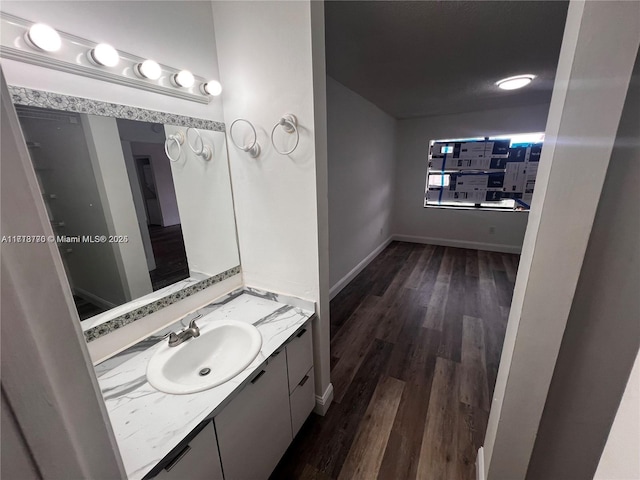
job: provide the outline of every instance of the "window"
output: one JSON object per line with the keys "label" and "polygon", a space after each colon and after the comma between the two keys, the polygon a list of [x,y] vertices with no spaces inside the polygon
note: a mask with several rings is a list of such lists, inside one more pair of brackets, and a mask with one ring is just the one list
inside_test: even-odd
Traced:
{"label": "window", "polygon": [[528,210],[531,202],[542,144],[544,140],[544,133],[527,133],[488,137],[446,140],[431,140],[430,145],[424,203],[424,207],[467,208],[477,208],[507,210]]}

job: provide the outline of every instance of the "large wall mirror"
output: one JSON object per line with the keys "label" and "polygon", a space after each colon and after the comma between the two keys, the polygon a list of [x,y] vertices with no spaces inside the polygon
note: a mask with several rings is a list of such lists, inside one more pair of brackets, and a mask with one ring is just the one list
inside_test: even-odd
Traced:
{"label": "large wall mirror", "polygon": [[239,257],[224,125],[220,123],[19,88],[11,87],[14,103],[60,252],[86,338],[90,341],[172,303],[183,297],[239,272]]}

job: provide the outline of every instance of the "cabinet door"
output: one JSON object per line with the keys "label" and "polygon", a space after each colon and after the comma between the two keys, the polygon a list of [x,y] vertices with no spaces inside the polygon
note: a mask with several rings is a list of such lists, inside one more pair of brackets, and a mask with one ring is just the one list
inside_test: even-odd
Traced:
{"label": "cabinet door", "polygon": [[289,404],[286,359],[283,351],[271,358],[265,368],[255,374],[252,380],[214,419],[221,459],[226,480],[266,480],[269,476],[288,447],[292,439]]}
{"label": "cabinet door", "polygon": [[291,415],[292,433],[294,438],[312,411],[315,405],[314,382],[314,375],[313,368],[311,368],[296,387],[290,397]]}
{"label": "cabinet door", "polygon": [[310,325],[306,325],[286,346],[288,370],[289,392],[292,393],[309,370],[313,364],[312,337]]}
{"label": "cabinet door", "polygon": [[160,480],[223,480],[223,476],[216,441],[214,427],[211,421],[197,436],[193,438],[185,448],[178,453],[174,457],[165,468],[158,473],[154,478]]}

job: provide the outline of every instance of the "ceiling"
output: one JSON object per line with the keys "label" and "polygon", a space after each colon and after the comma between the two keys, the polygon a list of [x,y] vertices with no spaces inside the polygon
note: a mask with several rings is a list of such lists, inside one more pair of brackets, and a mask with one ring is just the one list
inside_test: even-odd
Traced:
{"label": "ceiling", "polygon": [[[475,111],[549,103],[565,24],[568,2],[564,1],[326,1],[325,6],[327,74],[370,101],[395,118],[403,118]],[[494,83],[502,78],[528,73],[538,76],[531,85],[521,90],[504,91],[497,88]]]}

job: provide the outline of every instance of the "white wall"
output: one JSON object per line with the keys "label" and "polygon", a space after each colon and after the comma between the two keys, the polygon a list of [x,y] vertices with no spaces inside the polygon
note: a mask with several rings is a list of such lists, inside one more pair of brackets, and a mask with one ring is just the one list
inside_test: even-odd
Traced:
{"label": "white wall", "polygon": [[[225,133],[203,130],[200,133],[205,144],[212,147],[214,154],[210,161],[205,160],[192,152],[186,143],[182,147],[180,156],[176,162],[169,162],[174,183],[188,264],[191,271],[213,276],[240,264],[240,258],[238,249],[231,182],[226,152]],[[166,125],[165,130],[167,137],[178,132],[186,133],[186,128]]]}
{"label": "white wall", "polygon": [[[317,301],[318,285],[318,262],[315,190],[315,161],[313,139],[313,101],[309,2],[214,2],[214,16],[222,82],[226,87],[224,95],[224,117],[228,124],[240,117],[249,119],[257,129],[262,152],[258,159],[253,159],[229,143],[229,152],[245,281],[250,285],[288,293]],[[287,112],[296,114],[300,127],[300,142],[296,151],[287,157],[274,152],[269,137],[273,125]],[[241,126],[233,134],[243,141]]]}
{"label": "white wall", "polygon": [[315,377],[316,391],[316,406],[314,410],[317,414],[325,415],[333,399],[333,388],[330,382],[330,322],[329,241],[328,170],[327,112],[326,83],[325,24],[324,2],[312,1],[310,6],[311,22],[311,37],[313,81],[315,160],[316,182],[317,228],[319,266],[319,300],[316,306],[317,321],[313,323]]}
{"label": "white wall", "polygon": [[[148,270],[141,232],[139,226],[117,126],[116,119],[112,118],[81,114],[81,120],[89,152],[89,159],[92,165],[108,229],[101,235],[112,236],[128,236],[128,242],[107,242],[113,250],[127,302],[153,292]],[[98,270],[93,270],[93,274],[99,278]]]}
{"label": "white wall", "polygon": [[341,280],[348,282],[352,278],[348,274],[365,259],[388,240],[392,233],[392,215],[394,194],[396,147],[396,120],[368,101],[330,77],[327,77],[328,155],[329,179],[329,218],[330,284],[333,290]]}
{"label": "white wall", "polygon": [[[255,160],[228,142],[244,280],[247,285],[285,293],[320,302],[317,198],[316,193],[316,170],[311,15],[310,2],[260,2],[213,2],[218,58],[224,92],[224,117],[227,124],[240,117],[250,120],[256,128],[262,152]],[[294,113],[299,121],[300,141],[297,150],[287,157],[274,152],[269,137],[273,126],[284,113]],[[328,367],[323,374],[321,362],[329,363],[327,355],[316,359],[316,394],[328,387]],[[233,132],[240,142],[246,141],[241,128]],[[316,343],[328,340],[314,336]],[[320,322],[328,324],[328,318],[320,318]]]}
{"label": "white wall", "polygon": [[[206,78],[218,79],[218,69],[211,3],[206,1],[124,1],[118,2],[98,0],[89,1],[3,1],[1,7],[2,11],[33,21],[44,22],[59,30],[80,36],[96,42],[108,42],[116,48],[141,57],[151,58],[161,63],[177,68],[184,68]],[[214,98],[208,106],[163,95],[8,60],[2,59],[2,65],[8,84],[22,86],[100,100],[221,121],[222,117],[221,97]]]}
{"label": "white wall", "polygon": [[[629,89],[592,230],[548,394],[528,472],[529,479],[592,478],[596,470],[602,449],[612,424],[640,346],[640,298],[637,293],[640,282],[640,218],[638,214],[640,171],[640,62],[636,62],[636,79]],[[637,421],[617,426],[618,435],[625,434],[630,441],[640,436],[640,425]],[[639,448],[636,440],[636,468],[640,465]],[[616,454],[610,446],[609,458]],[[636,419],[640,405],[636,402]],[[608,478],[640,478],[636,476]]]}
{"label": "white wall", "polygon": [[636,359],[632,372],[630,376],[603,452],[593,480],[623,480],[640,478],[640,436],[640,354]]}
{"label": "white wall", "polygon": [[[460,114],[398,120],[396,185],[394,215],[394,233],[404,240],[471,248],[475,248],[520,253],[529,214],[525,212],[500,211],[457,210],[423,207],[430,140],[544,131],[550,105],[536,105],[531,107],[508,108]],[[495,233],[490,233],[490,227],[494,227]]]}
{"label": "white wall", "polygon": [[[492,480],[525,478],[540,426],[543,411],[548,400],[548,394],[579,280],[617,132],[640,39],[640,4],[633,2],[575,2],[570,3],[546,130],[546,139],[541,155],[535,190],[516,281],[484,444],[485,478]],[[600,349],[603,360],[608,358],[609,351]],[[541,476],[544,480],[564,477]],[[592,395],[592,390],[585,390],[582,395]],[[624,278],[629,274],[624,270],[619,273]],[[627,289],[635,285],[619,283]],[[568,442],[567,448],[579,445]],[[603,319],[610,314],[603,310]],[[584,379],[590,374],[581,371]],[[590,299],[596,306],[598,298]]]}

